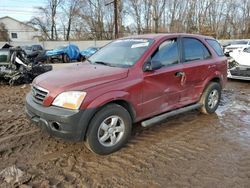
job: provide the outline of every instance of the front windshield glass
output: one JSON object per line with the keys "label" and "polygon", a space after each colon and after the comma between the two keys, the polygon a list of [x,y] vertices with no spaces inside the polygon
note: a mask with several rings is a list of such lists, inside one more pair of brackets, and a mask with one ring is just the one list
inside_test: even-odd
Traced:
{"label": "front windshield glass", "polygon": [[98,63],[111,66],[124,67],[129,67],[135,64],[149,47],[153,42],[153,40],[151,39],[140,39],[134,38],[136,39],[125,39],[117,40],[109,44],[98,51],[92,56],[88,59],[93,63]]}

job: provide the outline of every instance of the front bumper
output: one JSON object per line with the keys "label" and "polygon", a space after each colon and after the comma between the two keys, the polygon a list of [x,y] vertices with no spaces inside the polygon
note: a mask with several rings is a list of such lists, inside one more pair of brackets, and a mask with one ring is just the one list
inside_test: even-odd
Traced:
{"label": "front bumper", "polygon": [[96,109],[77,110],[73,110],[65,109],[53,106],[45,107],[41,105],[34,102],[30,92],[26,97],[26,108],[25,108],[27,116],[31,121],[52,135],[66,140],[78,141],[83,140],[89,123],[92,117],[96,111]]}
{"label": "front bumper", "polygon": [[227,77],[231,79],[247,80],[250,80],[250,67],[248,66],[237,66],[235,67],[234,67],[230,69],[228,69],[228,75]]}

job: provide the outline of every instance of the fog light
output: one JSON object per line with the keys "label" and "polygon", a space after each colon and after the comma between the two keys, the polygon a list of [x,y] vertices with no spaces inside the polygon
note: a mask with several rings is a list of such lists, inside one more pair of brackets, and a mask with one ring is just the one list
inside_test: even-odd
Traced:
{"label": "fog light", "polygon": [[52,128],[58,131],[60,130],[60,124],[57,122],[52,122],[51,124]]}

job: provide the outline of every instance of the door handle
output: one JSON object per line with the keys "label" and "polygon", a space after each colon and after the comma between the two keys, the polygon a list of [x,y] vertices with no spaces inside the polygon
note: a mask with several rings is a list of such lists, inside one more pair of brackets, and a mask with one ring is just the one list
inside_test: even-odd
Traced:
{"label": "door handle", "polygon": [[181,77],[185,76],[185,72],[176,72],[175,75],[177,77]]}
{"label": "door handle", "polygon": [[177,77],[181,77],[181,85],[183,86],[185,84],[186,80],[186,76],[185,72],[176,72],[175,75]]}

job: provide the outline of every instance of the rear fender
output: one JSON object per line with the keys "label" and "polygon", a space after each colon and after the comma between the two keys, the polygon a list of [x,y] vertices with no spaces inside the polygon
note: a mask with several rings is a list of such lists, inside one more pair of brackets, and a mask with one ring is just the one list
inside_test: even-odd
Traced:
{"label": "rear fender", "polygon": [[225,82],[225,80],[228,78],[224,78],[224,77],[219,71],[215,71],[214,74],[211,75],[204,80],[206,81],[204,81],[200,91],[200,96],[201,98],[202,94],[207,87],[211,81],[215,80],[218,81],[216,80],[220,81],[218,83],[221,85],[222,89],[225,85],[226,80]]}

